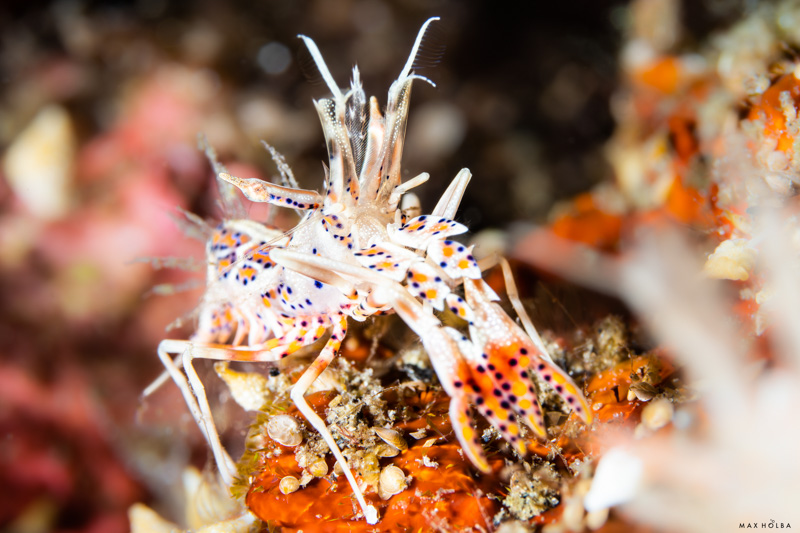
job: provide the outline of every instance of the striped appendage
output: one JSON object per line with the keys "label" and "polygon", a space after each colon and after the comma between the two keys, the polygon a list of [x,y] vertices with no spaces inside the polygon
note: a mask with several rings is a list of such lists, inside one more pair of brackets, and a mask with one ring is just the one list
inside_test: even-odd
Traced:
{"label": "striped appendage", "polygon": [[[490,290],[483,280],[465,280],[467,302],[475,315],[474,324],[471,328],[472,339],[482,351],[481,362],[472,366],[479,376],[488,375],[496,387],[491,390],[491,397],[496,398],[501,407],[506,407],[515,413],[539,435],[546,436],[541,410],[536,397],[536,391],[530,373],[535,372],[552,388],[585,423],[591,423],[592,414],[587,402],[572,379],[562,370],[542,359],[533,341],[497,304],[491,301]],[[481,387],[481,394],[485,395],[490,381],[477,379]],[[493,418],[503,419],[501,415]],[[498,424],[503,420],[494,420]]]}

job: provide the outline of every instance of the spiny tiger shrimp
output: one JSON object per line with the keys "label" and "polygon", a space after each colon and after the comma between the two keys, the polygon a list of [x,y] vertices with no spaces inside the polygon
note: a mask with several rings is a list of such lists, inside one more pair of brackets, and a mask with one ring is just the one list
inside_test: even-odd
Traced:
{"label": "spiny tiger shrimp", "polygon": [[[466,455],[479,470],[489,472],[489,466],[470,418],[473,405],[520,455],[526,454],[519,423],[525,424],[539,437],[547,436],[532,374],[536,373],[556,391],[585,423],[591,422],[591,411],[577,386],[566,373],[553,364],[520,305],[515,305],[526,330],[521,329],[495,301],[499,299],[485,281],[471,248],[451,238],[469,229],[453,219],[472,174],[462,168],[429,215],[419,215],[419,203],[409,191],[429,179],[425,172],[405,182],[401,181],[401,158],[413,80],[431,81],[414,73],[414,63],[427,28],[437,17],[423,24],[403,69],[389,89],[387,107],[382,115],[376,98],[366,99],[356,66],[349,89],[342,91],[332,77],[314,41],[301,35],[332,96],[314,102],[322,123],[329,157],[323,193],[232,176],[216,163],[217,177],[238,188],[250,200],[294,209],[304,214],[297,226],[287,233],[248,219],[224,220],[207,242],[208,286],[200,306],[197,329],[190,340],[164,340],[158,347],[159,356],[182,393],[211,448],[224,482],[233,483],[235,466],[220,442],[203,386],[191,363],[195,357],[228,361],[277,361],[332,332],[318,356],[289,393],[298,409],[325,440],[349,482],[368,523],[378,523],[377,510],[366,501],[356,479],[326,425],[304,399],[305,393],[338,353],[350,319],[361,321],[377,313],[394,312],[419,336],[445,391],[451,398],[449,413],[454,431]],[[466,321],[466,332],[443,326],[435,312],[446,308]],[[273,152],[282,174],[289,172],[282,159]],[[463,283],[464,298],[455,291]]]}

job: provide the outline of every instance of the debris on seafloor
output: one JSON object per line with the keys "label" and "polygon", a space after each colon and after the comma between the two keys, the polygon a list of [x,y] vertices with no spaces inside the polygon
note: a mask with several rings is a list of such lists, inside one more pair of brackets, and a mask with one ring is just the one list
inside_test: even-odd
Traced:
{"label": "debris on seafloor", "polygon": [[74,190],[73,181],[73,171],[76,148],[76,142],[73,124],[67,110],[57,105],[51,105],[38,112],[26,129],[22,131],[8,148],[4,156],[3,169],[9,185],[18,197],[35,217],[46,220],[58,219],[66,215],[72,207]]}
{"label": "debris on seafloor", "polygon": [[[354,386],[349,392],[319,391],[308,398],[312,406],[326,418],[345,456],[364,485],[366,497],[380,510],[383,518],[376,527],[361,521],[352,521],[359,511],[352,498],[352,490],[330,458],[327,446],[313,430],[299,447],[289,448],[263,435],[263,426],[257,422],[252,428],[240,467],[248,507],[265,522],[288,531],[374,531],[428,528],[431,523],[448,523],[457,530],[485,524],[485,517],[492,515],[498,504],[487,496],[492,488],[491,479],[476,479],[452,436],[447,416],[447,397],[437,385],[409,382],[384,388],[371,374],[371,369],[359,370],[343,358],[337,369],[345,382]],[[423,428],[433,431],[437,438],[406,443],[403,435]],[[301,488],[287,497],[278,487],[288,475],[300,479]],[[436,462],[437,468],[424,467],[425,458]]]}
{"label": "debris on seafloor", "polygon": [[[511,515],[520,520],[528,520],[559,504],[559,497],[558,484],[560,477],[549,463],[532,473],[524,469],[518,470],[512,474],[509,482],[508,493],[503,502]],[[528,464],[523,465],[530,468]]]}
{"label": "debris on seafloor", "polygon": [[[275,531],[432,531],[493,530],[504,527],[532,528],[537,524],[557,525],[571,519],[575,524],[599,527],[608,519],[608,512],[584,513],[581,501],[589,487],[593,428],[581,430],[569,416],[553,417],[552,441],[540,445],[530,435],[529,449],[536,454],[526,462],[513,452],[497,432],[485,424],[479,428],[489,455],[493,474],[479,475],[460,451],[447,417],[447,398],[430,373],[428,381],[408,380],[402,363],[379,378],[358,356],[352,361],[346,348],[341,359],[330,366],[331,382],[340,387],[318,391],[307,398],[317,412],[326,419],[348,462],[362,481],[366,498],[381,511],[382,521],[374,526],[355,519],[359,511],[351,490],[321,437],[309,427],[288,400],[288,390],[302,368],[286,369],[277,376],[243,375],[237,380],[225,379],[231,388],[264,382],[262,408],[250,430],[246,450],[239,464],[240,481],[233,493],[243,496],[249,509]],[[590,376],[586,389],[600,422],[635,427],[648,402],[628,393],[637,385],[646,384],[665,400],[675,385],[673,367],[654,353],[638,355],[632,347],[623,320],[610,315],[568,339],[562,338],[554,355],[565,360],[570,370]],[[561,401],[555,394],[544,394],[541,399],[546,412],[560,413]],[[350,343],[350,348],[361,352],[364,341]],[[233,398],[248,396],[240,391],[232,390]],[[426,366],[424,358],[417,357],[416,365]]]}

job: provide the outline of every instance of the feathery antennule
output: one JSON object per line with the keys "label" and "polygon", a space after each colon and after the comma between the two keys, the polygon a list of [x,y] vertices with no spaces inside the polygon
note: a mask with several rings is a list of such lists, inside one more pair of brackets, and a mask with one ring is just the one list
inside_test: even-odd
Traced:
{"label": "feathery antennule", "polygon": [[[418,34],[408,59],[398,78],[398,81],[409,78],[414,67],[425,34],[430,24],[441,19],[438,17],[433,17],[425,21]],[[427,78],[421,77],[419,78],[427,80]]]}
{"label": "feathery antennule", "polygon": [[198,261],[194,258],[186,257],[165,256],[161,257],[139,257],[127,262],[126,264],[135,264],[144,263],[148,264],[153,268],[157,270],[166,269],[175,269],[187,271],[202,271],[205,267],[207,263]]}
{"label": "feathery antennule", "polygon": [[433,68],[440,63],[446,48],[446,38],[445,24],[439,23],[428,28],[422,38],[411,68],[411,72],[418,72],[421,70]]}
{"label": "feathery antennule", "polygon": [[360,174],[365,157],[369,119],[367,112],[366,97],[362,87],[358,67],[354,65],[350,91],[347,94],[347,104],[345,112],[345,124],[350,142],[355,167],[356,177]]}
{"label": "feathery antennule", "polygon": [[299,45],[296,50],[296,59],[297,65],[309,86],[318,91],[327,91],[327,84],[320,71],[314,57],[305,45]]}
{"label": "feathery antennule", "polygon": [[175,207],[178,213],[171,213],[170,217],[183,234],[192,239],[198,240],[205,243],[211,234],[212,229],[207,222],[197,215],[179,207]]}
{"label": "feathery antennule", "polygon": [[204,152],[211,165],[216,177],[216,181],[220,195],[220,206],[226,218],[243,218],[247,215],[237,188],[223,180],[219,177],[221,173],[228,173],[227,169],[223,164],[219,162],[217,154],[213,147],[208,142],[207,138],[204,134],[200,133],[197,139],[199,149]]}
{"label": "feathery antennule", "polygon": [[432,22],[440,19],[433,16],[424,23],[417,36],[409,56],[403,69],[398,77],[391,85],[389,91],[389,97],[385,113],[384,124],[385,130],[379,158],[382,166],[381,179],[376,183],[369,184],[378,187],[373,196],[371,189],[369,195],[376,199],[379,203],[386,202],[396,186],[401,183],[401,161],[408,114],[409,101],[412,83],[415,78],[430,82],[427,78],[412,73],[412,69],[427,29]]}
{"label": "feathery antennule", "polygon": [[413,80],[417,79],[421,81],[425,82],[429,84],[433,87],[437,87],[436,83],[434,82],[430,79],[424,76],[416,74],[412,74],[407,78]]}
{"label": "feathery antennule", "polygon": [[298,35],[299,38],[303,40],[317,67],[320,73],[335,99],[339,101],[345,97],[333,78],[318,48],[312,39],[303,35]]}
{"label": "feathery antennule", "polygon": [[444,54],[445,48],[444,40],[441,31],[437,29],[440,25],[428,26],[429,22],[440,19],[436,17],[428,20],[421,30],[415,43],[415,47],[407,61],[406,69],[409,61],[411,64],[407,77],[412,80],[417,79],[436,87],[436,83],[426,76],[419,73],[420,69],[426,69],[434,67],[440,62]]}
{"label": "feathery antennule", "polygon": [[[293,172],[282,154],[276,149],[263,140],[260,142],[270,154],[273,161],[281,176],[281,184],[282,186],[294,189],[299,189],[299,186]],[[270,209],[267,221],[271,222],[274,218],[276,212],[274,209]],[[303,211],[294,208],[295,213],[299,216],[303,216]]]}
{"label": "feathery antennule", "polygon": [[[328,150],[330,170],[330,185],[325,194],[327,202],[332,203],[344,202],[349,205],[358,200],[360,193],[356,163],[364,158],[354,152],[353,140],[355,140],[355,149],[362,152],[358,134],[351,136],[351,129],[357,132],[361,130],[366,116],[363,110],[365,103],[365,97],[359,83],[345,94],[338,88],[313,41],[301,35],[304,40],[333,96],[314,101],[322,124]],[[356,82],[360,77],[356,76]]]}
{"label": "feathery antennule", "polygon": [[154,285],[151,289],[147,291],[143,294],[143,298],[148,298],[152,296],[169,296],[205,287],[205,280],[195,279],[180,283],[166,283]]}
{"label": "feathery antennule", "polygon": [[272,158],[281,176],[281,186],[288,187],[295,189],[299,189],[300,188],[293,173],[284,156],[276,149],[265,141],[263,139],[261,142],[265,149],[269,151]]}
{"label": "feathery antennule", "polygon": [[[363,89],[362,84],[360,78],[360,72],[357,65],[354,64],[352,77],[351,82],[351,87],[350,92],[353,93],[361,91],[363,95]],[[364,99],[362,96],[362,100]]]}

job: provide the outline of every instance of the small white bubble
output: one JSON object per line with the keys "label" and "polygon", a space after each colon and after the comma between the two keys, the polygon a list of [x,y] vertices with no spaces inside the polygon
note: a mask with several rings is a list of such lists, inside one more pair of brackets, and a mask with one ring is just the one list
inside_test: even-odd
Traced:
{"label": "small white bubble", "polygon": [[260,48],[257,55],[257,64],[268,74],[279,74],[285,71],[291,63],[291,55],[288,47],[278,42],[270,42]]}

